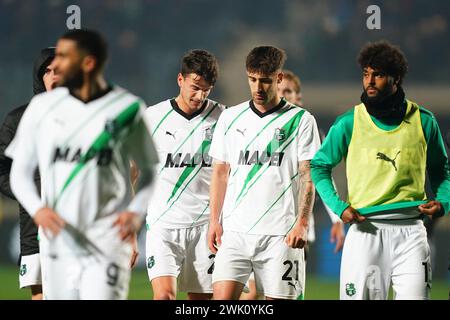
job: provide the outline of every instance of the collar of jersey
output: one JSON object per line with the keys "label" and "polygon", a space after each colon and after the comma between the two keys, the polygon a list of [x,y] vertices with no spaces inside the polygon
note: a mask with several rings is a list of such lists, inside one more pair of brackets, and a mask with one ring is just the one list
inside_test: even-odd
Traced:
{"label": "collar of jersey", "polygon": [[86,101],[84,101],[80,99],[75,95],[73,93],[69,88],[67,88],[69,92],[70,95],[74,98],[78,100],[84,104],[88,104],[90,102],[100,98],[106,95],[113,90],[113,86],[108,84],[108,86],[105,90],[101,91],[100,91],[91,97]]}
{"label": "collar of jersey", "polygon": [[178,105],[174,97],[170,101],[171,105],[175,111],[188,120],[191,120],[202,113],[205,109],[207,105],[208,101],[207,98],[204,102],[200,109],[191,114],[188,114],[183,111]]}
{"label": "collar of jersey", "polygon": [[271,109],[265,112],[260,112],[255,106],[253,100],[250,100],[249,104],[252,111],[257,114],[260,118],[262,118],[275,112],[281,109],[282,108],[286,105],[286,100],[285,100],[282,98],[279,104]]}

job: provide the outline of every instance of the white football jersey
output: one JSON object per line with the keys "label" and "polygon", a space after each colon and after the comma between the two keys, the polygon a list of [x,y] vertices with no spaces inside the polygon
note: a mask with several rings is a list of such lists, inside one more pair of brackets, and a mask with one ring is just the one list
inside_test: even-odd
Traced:
{"label": "white football jersey", "polygon": [[[86,103],[71,95],[68,89],[61,87],[34,97],[30,103],[20,122],[16,135],[7,150],[7,155],[13,158],[13,162],[20,161],[28,167],[39,167],[41,177],[42,197],[39,204],[35,195],[31,191],[17,197],[32,216],[40,208],[44,206],[52,208],[68,223],[82,231],[100,218],[129,209],[133,198],[130,177],[130,160],[134,159],[140,168],[153,167],[158,160],[149,132],[148,126],[143,119],[145,105],[143,101],[120,87],[114,87],[104,95]],[[145,206],[142,211],[137,213],[145,214]]]}
{"label": "white football jersey", "polygon": [[212,171],[211,162],[208,152],[217,121],[225,107],[217,102],[207,99],[199,111],[189,116],[180,109],[174,98],[149,107],[146,111],[145,116],[152,129],[151,133],[160,161],[159,165],[156,170],[155,182],[152,187],[153,191],[149,202],[147,216],[147,228],[157,225],[166,228],[187,228],[207,223],[209,218],[209,189]]}
{"label": "white football jersey", "polygon": [[223,112],[217,124],[209,154],[213,158],[230,164],[230,172],[222,214],[224,230],[263,235],[286,235],[296,222],[298,211],[299,177],[298,167],[300,161],[312,159],[314,155],[321,145],[316,122],[313,116],[305,110],[289,103],[283,99],[277,107],[263,114],[256,109],[252,101],[242,103]]}

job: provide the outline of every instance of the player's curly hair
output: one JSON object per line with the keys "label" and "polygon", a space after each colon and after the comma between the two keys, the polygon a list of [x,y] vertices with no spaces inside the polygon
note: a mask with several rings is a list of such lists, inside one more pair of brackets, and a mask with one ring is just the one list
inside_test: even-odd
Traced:
{"label": "player's curly hair", "polygon": [[248,72],[257,73],[267,75],[273,74],[275,72],[282,69],[287,58],[285,51],[276,47],[270,46],[261,46],[253,48],[247,56],[246,61],[246,68]]}
{"label": "player's curly hair", "polygon": [[399,47],[392,44],[385,40],[367,43],[361,50],[358,56],[358,62],[362,69],[370,67],[384,72],[398,80],[398,85],[401,85],[404,78],[408,70],[408,63],[406,57]]}
{"label": "player's curly hair", "polygon": [[184,77],[191,73],[197,74],[203,78],[207,82],[213,87],[218,77],[219,68],[217,60],[213,54],[205,50],[199,49],[195,49],[189,51],[183,56],[181,66],[181,70],[180,72]]}

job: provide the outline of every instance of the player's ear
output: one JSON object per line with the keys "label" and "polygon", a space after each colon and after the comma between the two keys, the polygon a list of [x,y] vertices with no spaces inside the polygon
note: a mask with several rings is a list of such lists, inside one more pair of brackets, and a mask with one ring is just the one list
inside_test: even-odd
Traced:
{"label": "player's ear", "polygon": [[177,82],[180,88],[181,88],[182,85],[184,80],[184,76],[180,73],[178,73],[177,80]]}
{"label": "player's ear", "polygon": [[280,84],[282,82],[284,75],[284,74],[281,70],[277,75],[277,84]]}
{"label": "player's ear", "polygon": [[83,58],[83,60],[81,66],[84,73],[92,73],[93,71],[96,67],[97,62],[95,57],[91,55],[88,55]]}

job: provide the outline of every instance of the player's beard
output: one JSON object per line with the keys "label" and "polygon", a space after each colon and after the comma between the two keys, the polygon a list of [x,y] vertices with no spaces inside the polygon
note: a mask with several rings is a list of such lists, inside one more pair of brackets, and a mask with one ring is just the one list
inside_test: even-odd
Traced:
{"label": "player's beard", "polygon": [[392,119],[403,118],[406,110],[406,107],[404,103],[405,95],[403,89],[399,86],[394,94],[392,86],[387,86],[382,90],[378,90],[378,94],[376,96],[370,97],[367,95],[366,88],[361,96],[361,101],[364,103],[369,114],[379,119],[388,118]]}
{"label": "player's beard", "polygon": [[70,90],[78,89],[82,87],[84,78],[83,75],[81,68],[78,68],[73,71],[69,73],[68,74],[63,80],[61,84],[61,86],[66,87]]}
{"label": "player's beard", "polygon": [[[364,89],[365,100],[370,104],[374,105],[375,104],[382,104],[382,102],[386,100],[386,98],[393,94],[393,90],[392,86],[387,85],[384,89],[381,90],[377,89],[377,95],[373,96],[369,96],[367,93],[368,88]],[[370,87],[373,88],[375,87]]]}

